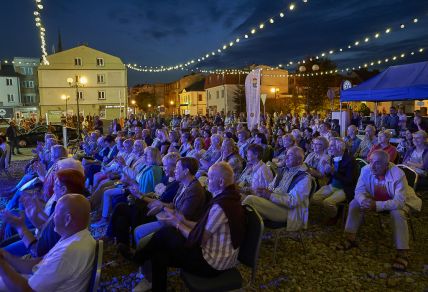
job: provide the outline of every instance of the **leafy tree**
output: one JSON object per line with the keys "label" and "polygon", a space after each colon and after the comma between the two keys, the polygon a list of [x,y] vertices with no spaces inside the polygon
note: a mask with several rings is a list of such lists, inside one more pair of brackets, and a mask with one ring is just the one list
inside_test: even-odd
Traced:
{"label": "leafy tree", "polygon": [[234,106],[235,111],[239,113],[244,112],[246,112],[246,103],[245,86],[243,85],[237,85],[237,87],[234,91],[233,96],[233,100],[235,104],[235,108]]}
{"label": "leafy tree", "polygon": [[[314,111],[323,110],[328,100],[326,94],[329,88],[329,87],[333,87],[337,84],[337,79],[334,74],[320,74],[328,71],[332,71],[336,70],[336,64],[328,59],[322,59],[310,58],[305,61],[304,67],[307,69],[303,72],[296,72],[297,74],[301,73],[306,74],[315,74],[312,76],[306,76],[298,78],[297,82],[299,87],[304,88],[302,93],[306,99],[302,102],[305,104],[305,109],[310,111]],[[317,70],[313,70],[313,65],[317,65],[319,69]]]}
{"label": "leafy tree", "polygon": [[370,114],[370,110],[365,103],[361,103],[358,111],[364,116],[369,116]]}
{"label": "leafy tree", "polygon": [[143,110],[146,111],[148,110],[148,104],[151,104],[152,108],[152,109],[156,106],[157,106],[155,94],[147,92],[140,92],[137,96],[135,100],[136,101],[136,105],[138,108]]}

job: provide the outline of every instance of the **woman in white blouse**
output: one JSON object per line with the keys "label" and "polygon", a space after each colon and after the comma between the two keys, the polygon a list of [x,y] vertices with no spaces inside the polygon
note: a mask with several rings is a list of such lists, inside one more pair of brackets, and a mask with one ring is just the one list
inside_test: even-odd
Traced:
{"label": "woman in white blouse", "polygon": [[262,160],[264,150],[262,146],[255,144],[251,144],[247,150],[247,162],[246,167],[241,174],[237,183],[241,189],[241,193],[245,195],[252,194],[255,189],[262,188],[267,188],[269,184],[273,179],[273,174],[271,170]]}

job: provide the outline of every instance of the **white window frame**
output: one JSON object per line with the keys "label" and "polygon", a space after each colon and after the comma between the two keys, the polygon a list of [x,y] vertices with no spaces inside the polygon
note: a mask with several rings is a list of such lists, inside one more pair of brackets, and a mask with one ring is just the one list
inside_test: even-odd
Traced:
{"label": "white window frame", "polygon": [[24,86],[24,88],[34,88],[34,81],[30,80],[24,80],[23,84]]}
{"label": "white window frame", "polygon": [[11,78],[6,78],[6,86],[13,86],[13,79]]}
{"label": "white window frame", "polygon": [[12,94],[7,94],[8,102],[9,103],[14,103],[15,102],[14,97],[14,95]]}
{"label": "white window frame", "polygon": [[105,66],[104,59],[102,58],[96,58],[96,62],[97,66],[103,67]]}
{"label": "white window frame", "polygon": [[105,82],[105,74],[97,74],[97,83],[100,84],[104,84]]}
{"label": "white window frame", "polygon": [[74,59],[74,65],[77,66],[82,66],[82,58],[78,57],[77,57],[75,58]]}
{"label": "white window frame", "polygon": [[27,75],[33,75],[33,67],[23,67],[24,69],[24,74]]}
{"label": "white window frame", "polygon": [[103,90],[99,91],[98,92],[98,100],[106,100],[106,92]]}
{"label": "white window frame", "polygon": [[24,95],[23,98],[24,99],[20,102],[26,104],[35,103],[35,96],[33,95]]}

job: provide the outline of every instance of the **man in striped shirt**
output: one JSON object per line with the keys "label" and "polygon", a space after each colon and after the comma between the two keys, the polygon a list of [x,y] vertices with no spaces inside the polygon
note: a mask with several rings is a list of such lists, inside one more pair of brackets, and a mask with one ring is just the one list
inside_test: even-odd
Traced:
{"label": "man in striped shirt", "polygon": [[208,188],[213,196],[205,213],[198,222],[192,222],[177,214],[172,213],[160,219],[169,225],[157,232],[146,246],[135,255],[135,260],[141,263],[151,259],[152,267],[152,274],[146,273],[150,271],[145,268],[145,278],[133,291],[146,291],[153,287],[152,291],[167,291],[167,267],[179,267],[193,274],[205,277],[212,277],[236,265],[240,245],[244,237],[245,213],[240,201],[240,196],[234,184],[233,171],[230,165],[225,162],[220,162],[213,165],[208,172]]}

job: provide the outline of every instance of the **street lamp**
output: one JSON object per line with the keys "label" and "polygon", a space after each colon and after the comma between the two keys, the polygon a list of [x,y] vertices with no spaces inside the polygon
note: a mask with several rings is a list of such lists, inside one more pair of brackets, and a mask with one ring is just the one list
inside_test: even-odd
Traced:
{"label": "street lamp", "polygon": [[279,88],[272,87],[270,90],[272,94],[273,92],[275,95],[275,100],[277,96],[277,92],[279,92]]}
{"label": "street lamp", "polygon": [[67,122],[68,106],[68,99],[71,97],[64,95],[62,95],[61,98],[63,100],[65,100],[65,112],[66,124],[67,126]]}
{"label": "street lamp", "polygon": [[80,77],[80,79],[77,75],[75,80],[71,77],[67,78],[67,81],[70,87],[76,89],[76,95],[77,115],[77,128],[78,140],[79,142],[81,138],[80,131],[80,117],[79,98],[79,87],[84,87],[86,83],[87,85],[87,81],[86,77]]}
{"label": "street lamp", "polygon": [[134,116],[136,113],[136,108],[135,104],[136,106],[136,101],[135,100],[131,100],[131,104],[133,105],[134,109]]}
{"label": "street lamp", "polygon": [[270,92],[274,94],[275,102],[274,102],[276,109],[277,107],[277,93],[279,92],[279,88],[273,87],[271,87]]}

